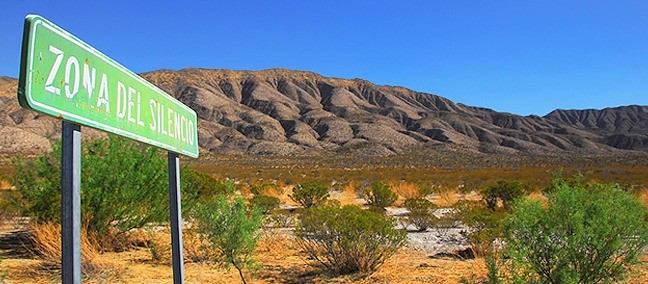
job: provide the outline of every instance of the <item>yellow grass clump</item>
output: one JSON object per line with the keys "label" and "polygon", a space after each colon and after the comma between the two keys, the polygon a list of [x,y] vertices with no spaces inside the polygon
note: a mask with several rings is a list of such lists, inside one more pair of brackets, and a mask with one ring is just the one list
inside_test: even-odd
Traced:
{"label": "yellow grass clump", "polygon": [[[32,251],[38,258],[42,260],[42,265],[49,267],[61,267],[62,248],[61,239],[61,228],[59,224],[49,223],[35,223],[30,225],[30,233],[29,238],[32,243]],[[113,267],[101,261],[98,253],[96,238],[82,232],[81,237],[81,249],[82,269],[83,275],[90,275],[99,273],[103,273]]]}
{"label": "yellow grass clump", "polygon": [[414,183],[402,181],[392,182],[388,183],[391,189],[398,195],[398,200],[394,203],[399,204],[403,204],[405,200],[412,198],[416,198],[420,197],[420,193],[418,185]]}

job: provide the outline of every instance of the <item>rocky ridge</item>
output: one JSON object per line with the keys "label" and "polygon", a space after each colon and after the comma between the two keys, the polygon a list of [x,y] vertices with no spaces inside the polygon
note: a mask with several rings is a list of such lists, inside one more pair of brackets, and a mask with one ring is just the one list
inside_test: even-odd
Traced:
{"label": "rocky ridge", "polygon": [[[324,77],[315,73],[280,69],[257,71],[244,71],[193,69],[184,69],[179,71],[161,70],[142,74],[143,77],[194,109],[197,113],[200,146],[203,153],[268,155],[308,155],[312,154],[387,155],[425,150],[507,154],[575,155],[621,154],[631,152],[644,152],[648,150],[648,106],[632,106],[594,110],[556,110],[545,116],[522,116],[454,103],[445,98],[400,87],[379,86],[360,79],[350,80]],[[56,120],[19,107],[15,95],[17,79],[0,77],[0,153],[39,152],[49,149],[48,138],[56,137],[60,128]]]}

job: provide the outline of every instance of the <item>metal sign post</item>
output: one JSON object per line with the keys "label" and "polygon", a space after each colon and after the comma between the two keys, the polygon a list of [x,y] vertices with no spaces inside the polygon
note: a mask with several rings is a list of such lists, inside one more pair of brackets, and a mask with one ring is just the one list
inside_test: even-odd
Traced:
{"label": "metal sign post", "polygon": [[25,20],[18,90],[18,98],[20,106],[62,119],[62,155],[61,159],[62,177],[62,212],[61,217],[62,235],[62,281],[66,284],[81,283],[80,229],[81,225],[80,199],[81,153],[80,124],[119,135],[169,151],[168,158],[169,184],[172,238],[172,261],[175,284],[184,283],[182,247],[179,154],[195,158],[199,155],[198,145],[197,118],[195,111],[63,29],[37,15],[28,15]]}
{"label": "metal sign post", "polygon": [[81,255],[80,250],[81,204],[80,200],[81,156],[81,137],[80,126],[71,122],[63,121],[62,126],[61,188],[61,228],[62,260],[62,283],[66,284],[81,283]]}
{"label": "metal sign post", "polygon": [[170,216],[172,243],[172,255],[173,277],[174,284],[184,283],[183,253],[182,240],[181,200],[180,195],[180,170],[178,153],[168,152],[168,165],[169,185],[170,207]]}

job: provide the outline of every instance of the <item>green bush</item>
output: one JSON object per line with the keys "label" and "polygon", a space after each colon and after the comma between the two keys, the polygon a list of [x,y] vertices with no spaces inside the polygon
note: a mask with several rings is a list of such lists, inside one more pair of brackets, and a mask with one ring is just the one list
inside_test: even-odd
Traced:
{"label": "green bush", "polygon": [[386,184],[379,181],[374,181],[368,186],[362,187],[360,190],[360,194],[369,206],[373,206],[384,209],[384,208],[393,204],[397,200],[398,196],[395,192],[391,190],[390,186]]}
{"label": "green bush", "polygon": [[[169,214],[168,178],[166,160],[161,152],[152,147],[138,145],[124,138],[111,135],[104,139],[83,142],[81,191],[82,223],[88,232],[102,238],[109,239],[112,234],[121,234],[153,222],[163,222],[168,220]],[[39,222],[60,222],[61,185],[60,168],[61,149],[60,141],[53,144],[53,151],[32,159],[17,157],[12,162],[15,174],[11,182],[16,188],[16,194],[12,201],[16,207],[21,209],[23,215],[33,217]],[[196,198],[195,187],[183,188],[182,200],[184,209],[191,208]]]}
{"label": "green bush", "polygon": [[33,159],[27,158],[21,155],[17,155],[12,161],[12,166],[15,174],[11,180],[16,189],[16,194],[11,197],[11,202],[15,207],[20,209],[20,215],[32,217],[41,222],[59,222],[61,209],[61,173],[60,168],[61,146],[60,142],[52,144],[53,152],[39,156]]}
{"label": "green bush", "polygon": [[279,198],[271,196],[261,195],[254,195],[250,200],[250,204],[251,206],[255,206],[264,214],[269,214],[271,213],[280,206],[280,202]]}
{"label": "green bush", "polygon": [[503,207],[508,210],[513,202],[517,199],[525,195],[528,189],[518,181],[514,181],[500,180],[485,189],[481,193],[488,206],[491,210],[495,210],[498,205],[498,202],[502,202]]}
{"label": "green bush", "polygon": [[408,217],[408,222],[412,224],[416,227],[418,231],[425,231],[429,227],[435,224],[438,219],[437,217],[433,215],[433,210],[437,208],[437,206],[428,200],[424,198],[411,198],[406,200],[404,204],[405,208],[409,211]]}
{"label": "green bush", "polygon": [[288,196],[293,200],[298,203],[304,207],[304,208],[308,208],[318,204],[326,201],[329,197],[329,190],[327,186],[319,182],[315,181],[307,181],[302,183],[295,186],[293,190],[293,194]]}
{"label": "green bush", "polygon": [[[95,232],[101,235],[107,232],[109,228],[115,228],[121,233],[151,221],[163,221],[168,208],[163,201],[167,194],[165,190],[166,181],[165,164],[158,152],[151,148],[141,148],[125,139],[111,137],[83,143],[81,192],[82,198],[83,224],[87,226],[89,232]],[[16,174],[11,182],[16,185],[18,195],[16,201],[23,209],[23,214],[34,217],[43,222],[60,222],[60,159],[61,155],[60,142],[54,144],[54,151],[43,155],[33,160],[24,160],[20,157],[13,160],[13,166]]]}
{"label": "green bush", "polygon": [[406,238],[405,232],[395,230],[393,220],[353,205],[347,205],[343,207],[328,205],[322,205],[309,208],[302,213],[299,218],[299,223],[295,231],[300,244],[309,255],[328,270],[340,274],[357,273],[369,273],[375,271],[389,257],[405,244]]}
{"label": "green bush", "polygon": [[260,236],[259,230],[262,220],[262,214],[257,210],[250,210],[246,207],[244,199],[240,198],[236,198],[233,202],[229,202],[224,196],[219,196],[204,204],[198,205],[195,217],[198,232],[211,247],[210,250],[219,253],[213,257],[221,262],[227,268],[234,266],[237,270],[243,282],[247,283],[242,270],[256,269],[256,264],[252,256],[256,248],[258,240]]}
{"label": "green bush", "polygon": [[548,283],[607,283],[624,278],[629,264],[633,264],[642,252],[648,242],[648,223],[646,219],[648,212],[642,203],[622,191],[617,185],[603,184],[587,185],[581,182],[577,183],[554,181],[555,187],[549,195],[547,204],[524,198],[513,207],[513,214],[506,222],[506,232],[507,254],[511,259],[512,272],[533,273],[527,282]]}

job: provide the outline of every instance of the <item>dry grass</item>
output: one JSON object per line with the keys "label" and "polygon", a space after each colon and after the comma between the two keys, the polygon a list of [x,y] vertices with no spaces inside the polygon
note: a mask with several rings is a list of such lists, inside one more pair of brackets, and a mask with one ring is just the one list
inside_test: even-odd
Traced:
{"label": "dry grass", "polygon": [[645,188],[637,189],[633,190],[632,193],[635,197],[645,205],[648,206],[648,187],[643,187]]}
{"label": "dry grass", "polygon": [[[30,239],[33,243],[33,251],[46,265],[51,266],[60,267],[61,255],[61,229],[60,225],[51,223],[45,223],[43,224],[31,224],[31,230]],[[94,267],[98,265],[96,261],[99,254],[96,248],[97,246],[95,241],[91,241],[87,234],[82,233],[81,242],[81,256],[83,260],[84,273],[86,271],[94,270]]]}
{"label": "dry grass", "polygon": [[416,198],[420,196],[419,186],[414,183],[403,181],[396,182],[390,182],[388,183],[390,187],[394,192],[398,194],[398,198],[395,204],[403,204],[405,200],[412,198]]}
{"label": "dry grass", "polygon": [[332,193],[330,198],[338,201],[342,204],[351,204],[360,205],[364,204],[364,200],[358,197],[357,191],[361,183],[353,181],[354,182],[349,182],[344,185],[340,191],[334,192]]}
{"label": "dry grass", "polygon": [[[34,268],[26,270],[17,271],[17,275],[23,279],[33,279],[37,281],[25,283],[44,283],[60,279],[59,271],[61,264],[61,230],[59,224],[45,223],[43,224],[31,224],[30,229],[29,240],[31,243],[28,247],[36,258],[30,261],[22,260],[24,264]],[[81,239],[81,247],[82,273],[86,283],[107,283],[114,282],[118,278],[123,265],[106,262],[97,250],[97,241],[93,238],[82,232]]]}
{"label": "dry grass", "polygon": [[456,190],[451,188],[445,187],[441,187],[436,190],[435,194],[431,197],[431,201],[435,204],[440,207],[452,207],[456,202],[460,200],[461,196]]}

